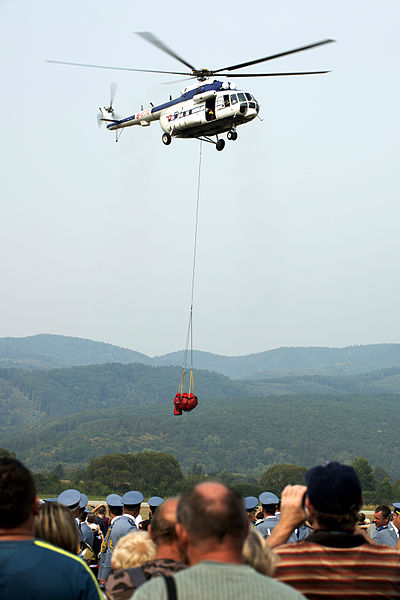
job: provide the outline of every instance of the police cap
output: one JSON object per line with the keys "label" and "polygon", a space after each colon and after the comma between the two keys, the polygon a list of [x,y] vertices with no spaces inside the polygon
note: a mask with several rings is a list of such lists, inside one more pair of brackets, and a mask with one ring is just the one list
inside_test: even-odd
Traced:
{"label": "police cap", "polygon": [[279,499],[274,493],[265,491],[267,492],[262,492],[259,497],[259,501],[264,505],[277,504],[281,501]]}
{"label": "police cap", "polygon": [[144,498],[142,493],[138,491],[128,491],[123,495],[121,499],[124,506],[129,505],[127,506],[141,504]]}
{"label": "police cap", "polygon": [[122,507],[123,505],[122,501],[121,500],[121,496],[117,494],[113,493],[111,494],[109,494],[106,498],[106,502],[109,506]]}
{"label": "police cap", "polygon": [[400,514],[400,504],[399,502],[395,502],[392,504],[395,510],[395,512]]}
{"label": "police cap", "polygon": [[74,489],[67,489],[60,493],[57,499],[58,502],[66,506],[72,510],[78,507],[80,503],[81,498],[81,494],[78,490]]}
{"label": "police cap", "polygon": [[148,503],[150,507],[155,508],[161,505],[164,501],[164,499],[158,496],[153,496],[148,499]]}
{"label": "police cap", "polygon": [[88,498],[86,494],[81,493],[81,497],[80,501],[79,506],[80,509],[85,508],[88,503]]}
{"label": "police cap", "polygon": [[245,507],[246,511],[253,511],[256,507],[257,506],[259,501],[257,497],[253,496],[248,496],[244,498]]}

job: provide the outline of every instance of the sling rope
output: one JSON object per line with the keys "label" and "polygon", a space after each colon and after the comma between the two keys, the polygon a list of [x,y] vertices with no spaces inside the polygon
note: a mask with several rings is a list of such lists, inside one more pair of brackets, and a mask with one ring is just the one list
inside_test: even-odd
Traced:
{"label": "sling rope", "polygon": [[189,316],[189,320],[186,341],[183,365],[181,378],[178,390],[179,395],[185,393],[185,382],[189,351],[189,344],[190,346],[190,367],[189,390],[189,394],[195,394],[193,371],[193,307],[194,297],[195,275],[197,244],[198,223],[201,175],[202,155],[202,141],[200,141],[199,163],[198,170],[197,193],[196,207],[195,230],[194,241],[192,274],[191,295],[191,300]]}

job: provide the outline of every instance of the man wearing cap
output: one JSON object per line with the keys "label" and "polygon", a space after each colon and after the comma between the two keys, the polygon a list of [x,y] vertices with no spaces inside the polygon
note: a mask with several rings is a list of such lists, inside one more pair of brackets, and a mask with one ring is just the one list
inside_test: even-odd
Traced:
{"label": "man wearing cap", "polygon": [[33,521],[38,512],[38,501],[32,476],[28,469],[16,459],[6,457],[0,460],[0,597],[4,600],[18,600],[22,599],[37,600],[102,600],[101,592],[94,577],[85,563],[76,556],[48,543],[33,537]]}
{"label": "man wearing cap", "polygon": [[396,534],[398,539],[400,538],[400,503],[393,503],[394,511],[393,510],[392,521],[392,527]]}
{"label": "man wearing cap", "polygon": [[122,501],[124,508],[124,515],[128,515],[132,517],[134,521],[137,528],[138,528],[140,522],[143,520],[140,514],[141,503],[142,503],[144,498],[142,493],[138,491],[127,491],[122,497]]}
{"label": "man wearing cap", "polygon": [[[267,544],[273,547],[279,558],[274,576],[280,581],[288,583],[309,598],[316,598],[349,600],[359,598],[400,598],[400,555],[393,548],[370,543],[367,537],[357,530],[358,513],[362,503],[361,486],[357,475],[352,467],[335,463],[327,463],[326,465],[314,467],[306,475],[307,486],[287,486],[282,494],[281,517],[280,522],[267,540]],[[294,544],[277,545],[285,541],[293,529],[307,517],[313,523],[314,531],[307,539]]]}
{"label": "man wearing cap", "polygon": [[159,506],[164,503],[164,499],[158,496],[153,496],[148,499],[149,511],[149,515],[148,519],[144,520],[141,521],[139,525],[139,529],[147,531],[148,529],[152,519],[155,514],[156,511]]}
{"label": "man wearing cap", "polygon": [[396,546],[398,539],[397,533],[390,522],[391,511],[388,505],[379,505],[374,512],[374,519],[375,529],[372,534],[371,538],[374,543],[392,546]]}
{"label": "man wearing cap", "polygon": [[124,505],[121,497],[117,494],[111,494],[106,497],[106,502],[109,508],[111,520],[105,539],[101,546],[100,560],[98,578],[103,586],[107,578],[112,571],[111,562],[112,554],[119,539],[129,533],[138,530],[133,517],[128,514],[124,514]]}
{"label": "man wearing cap", "polygon": [[254,526],[255,524],[255,516],[254,512],[258,504],[258,498],[254,496],[248,496],[244,498],[245,510],[246,510],[250,526]]}
{"label": "man wearing cap", "polygon": [[264,520],[256,526],[257,532],[261,534],[265,538],[269,536],[274,528],[279,522],[279,517],[276,516],[276,512],[278,508],[279,504],[279,499],[274,493],[270,492],[264,492],[259,495],[259,500],[262,505],[263,512],[265,516]]}

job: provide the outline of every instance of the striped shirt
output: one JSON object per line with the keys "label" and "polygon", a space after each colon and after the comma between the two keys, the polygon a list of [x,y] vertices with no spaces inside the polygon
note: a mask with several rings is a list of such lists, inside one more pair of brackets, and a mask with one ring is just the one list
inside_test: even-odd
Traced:
{"label": "striped shirt", "polygon": [[400,599],[400,554],[388,546],[369,544],[362,535],[333,533],[320,531],[311,535],[307,540],[294,544],[286,544],[273,549],[280,559],[276,567],[275,576],[279,581],[287,583],[302,593],[311,600],[340,598],[341,600],[366,599]]}
{"label": "striped shirt", "polygon": [[[174,577],[176,584],[178,600],[304,600],[303,596],[297,591],[266,576],[258,573],[252,568],[247,565],[209,561],[202,561],[196,565],[179,572]],[[166,585],[162,577],[157,577],[142,585],[134,594],[134,600],[167,600]]]}

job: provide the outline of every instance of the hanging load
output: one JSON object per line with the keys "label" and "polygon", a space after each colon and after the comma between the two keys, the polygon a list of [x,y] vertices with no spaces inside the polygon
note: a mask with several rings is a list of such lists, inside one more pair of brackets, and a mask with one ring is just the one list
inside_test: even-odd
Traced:
{"label": "hanging load", "polygon": [[194,409],[198,404],[198,399],[194,392],[194,384],[193,371],[191,368],[190,374],[190,378],[189,391],[184,393],[185,385],[185,378],[186,372],[184,368],[183,370],[180,383],[178,391],[174,399],[174,415],[182,415],[182,411],[188,412]]}

